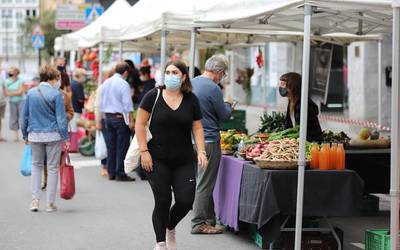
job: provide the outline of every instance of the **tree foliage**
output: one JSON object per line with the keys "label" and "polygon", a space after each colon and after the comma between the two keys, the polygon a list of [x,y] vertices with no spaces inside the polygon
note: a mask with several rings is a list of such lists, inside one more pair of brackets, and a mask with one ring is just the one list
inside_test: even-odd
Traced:
{"label": "tree foliage", "polygon": [[45,44],[43,49],[41,49],[41,54],[42,62],[49,62],[52,55],[54,55],[54,44],[55,38],[61,35],[66,33],[66,31],[58,30],[55,29],[55,16],[56,12],[53,10],[47,10],[42,12],[39,18],[35,18],[29,17],[24,20],[26,21],[19,26],[23,34],[24,53],[29,54],[34,53],[34,50],[32,46],[32,33],[34,28],[36,24],[40,24],[42,30],[45,38]]}

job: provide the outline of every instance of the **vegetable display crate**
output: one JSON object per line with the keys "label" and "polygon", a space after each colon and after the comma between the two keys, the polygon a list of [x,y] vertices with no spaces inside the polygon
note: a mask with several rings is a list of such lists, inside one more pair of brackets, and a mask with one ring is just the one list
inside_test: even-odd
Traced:
{"label": "vegetable display crate", "polygon": [[223,122],[221,124],[221,128],[222,130],[235,129],[241,132],[247,132],[246,125],[246,111],[244,110],[234,110],[232,113],[230,118],[229,121]]}
{"label": "vegetable display crate", "polygon": [[367,230],[365,234],[365,250],[390,250],[391,246],[390,241],[390,237],[389,230]]}
{"label": "vegetable display crate", "polygon": [[253,224],[250,224],[249,226],[249,230],[250,236],[254,241],[257,246],[263,249],[267,249],[268,247],[265,240],[264,240],[262,235],[260,233],[257,228],[257,225]]}

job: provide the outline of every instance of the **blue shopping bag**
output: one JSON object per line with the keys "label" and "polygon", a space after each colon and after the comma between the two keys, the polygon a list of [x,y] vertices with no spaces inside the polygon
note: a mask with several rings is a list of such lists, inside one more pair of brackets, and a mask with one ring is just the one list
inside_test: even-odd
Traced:
{"label": "blue shopping bag", "polygon": [[31,151],[31,147],[28,143],[25,147],[23,156],[20,168],[21,174],[24,176],[31,176],[32,160]]}

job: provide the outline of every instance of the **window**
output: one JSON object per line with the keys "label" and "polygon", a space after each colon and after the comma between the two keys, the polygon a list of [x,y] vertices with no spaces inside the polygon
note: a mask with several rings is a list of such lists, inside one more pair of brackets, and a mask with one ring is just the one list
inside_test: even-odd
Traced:
{"label": "window", "polygon": [[3,54],[4,54],[8,53],[9,55],[14,53],[13,39],[9,38],[8,39],[4,38],[2,40]]}
{"label": "window", "polygon": [[3,9],[1,13],[2,27],[5,28],[12,28],[13,26],[12,17],[13,19],[12,10],[10,9]]}
{"label": "window", "polygon": [[30,9],[26,10],[26,16],[29,17],[30,17],[30,10],[28,10]]}
{"label": "window", "polygon": [[36,10],[33,9],[32,12],[32,16],[35,17],[36,17]]}
{"label": "window", "polygon": [[17,4],[23,3],[22,2],[22,0],[15,0]]}

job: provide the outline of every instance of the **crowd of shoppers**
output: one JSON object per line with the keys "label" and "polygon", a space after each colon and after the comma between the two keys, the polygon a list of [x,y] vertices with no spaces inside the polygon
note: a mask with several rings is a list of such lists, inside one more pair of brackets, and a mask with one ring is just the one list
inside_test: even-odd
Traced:
{"label": "crowd of shoppers", "polygon": [[[151,188],[155,204],[152,216],[152,220],[156,241],[155,250],[177,250],[176,233],[175,228],[192,208],[191,234],[219,234],[224,231],[216,225],[216,217],[214,211],[213,191],[216,181],[221,158],[220,139],[220,123],[229,119],[234,108],[232,103],[225,102],[219,86],[227,75],[228,63],[223,55],[215,55],[206,60],[204,73],[196,72],[196,78],[190,79],[186,65],[178,60],[168,62],[163,71],[164,83],[157,83],[151,76],[151,69],[149,65],[142,66],[138,71],[132,61],[128,60],[119,62],[110,72],[107,79],[97,87],[95,94],[94,108],[97,130],[102,133],[106,142],[107,158],[101,160],[102,170],[101,174],[111,180],[126,182],[135,181],[135,178],[128,176],[124,170],[124,161],[132,137],[135,133],[140,150],[141,178],[147,179]],[[14,131],[16,140],[20,137],[17,131],[21,128],[24,141],[32,146],[32,198],[30,211],[39,211],[40,187],[42,176],[42,169],[48,168],[47,194],[46,199],[47,211],[52,212],[56,210],[55,199],[60,162],[62,158],[62,144],[65,151],[70,147],[69,133],[78,131],[78,121],[84,112],[86,72],[82,69],[75,69],[71,82],[66,71],[66,60],[58,57],[53,66],[45,66],[40,69],[40,85],[27,91],[19,76],[19,70],[13,67],[8,70],[8,79],[1,84],[0,95],[0,140],[5,140],[1,136],[1,124],[8,97],[10,112],[10,129]],[[299,91],[301,84],[301,76],[296,73],[289,73],[281,76],[279,92],[281,96],[290,98],[287,113],[287,128],[299,124]],[[319,111],[311,101],[309,123],[316,134],[309,133],[315,140],[319,139],[320,125],[313,120]],[[147,142],[147,128],[152,133],[152,139]],[[138,110],[135,121],[134,110]]]}

